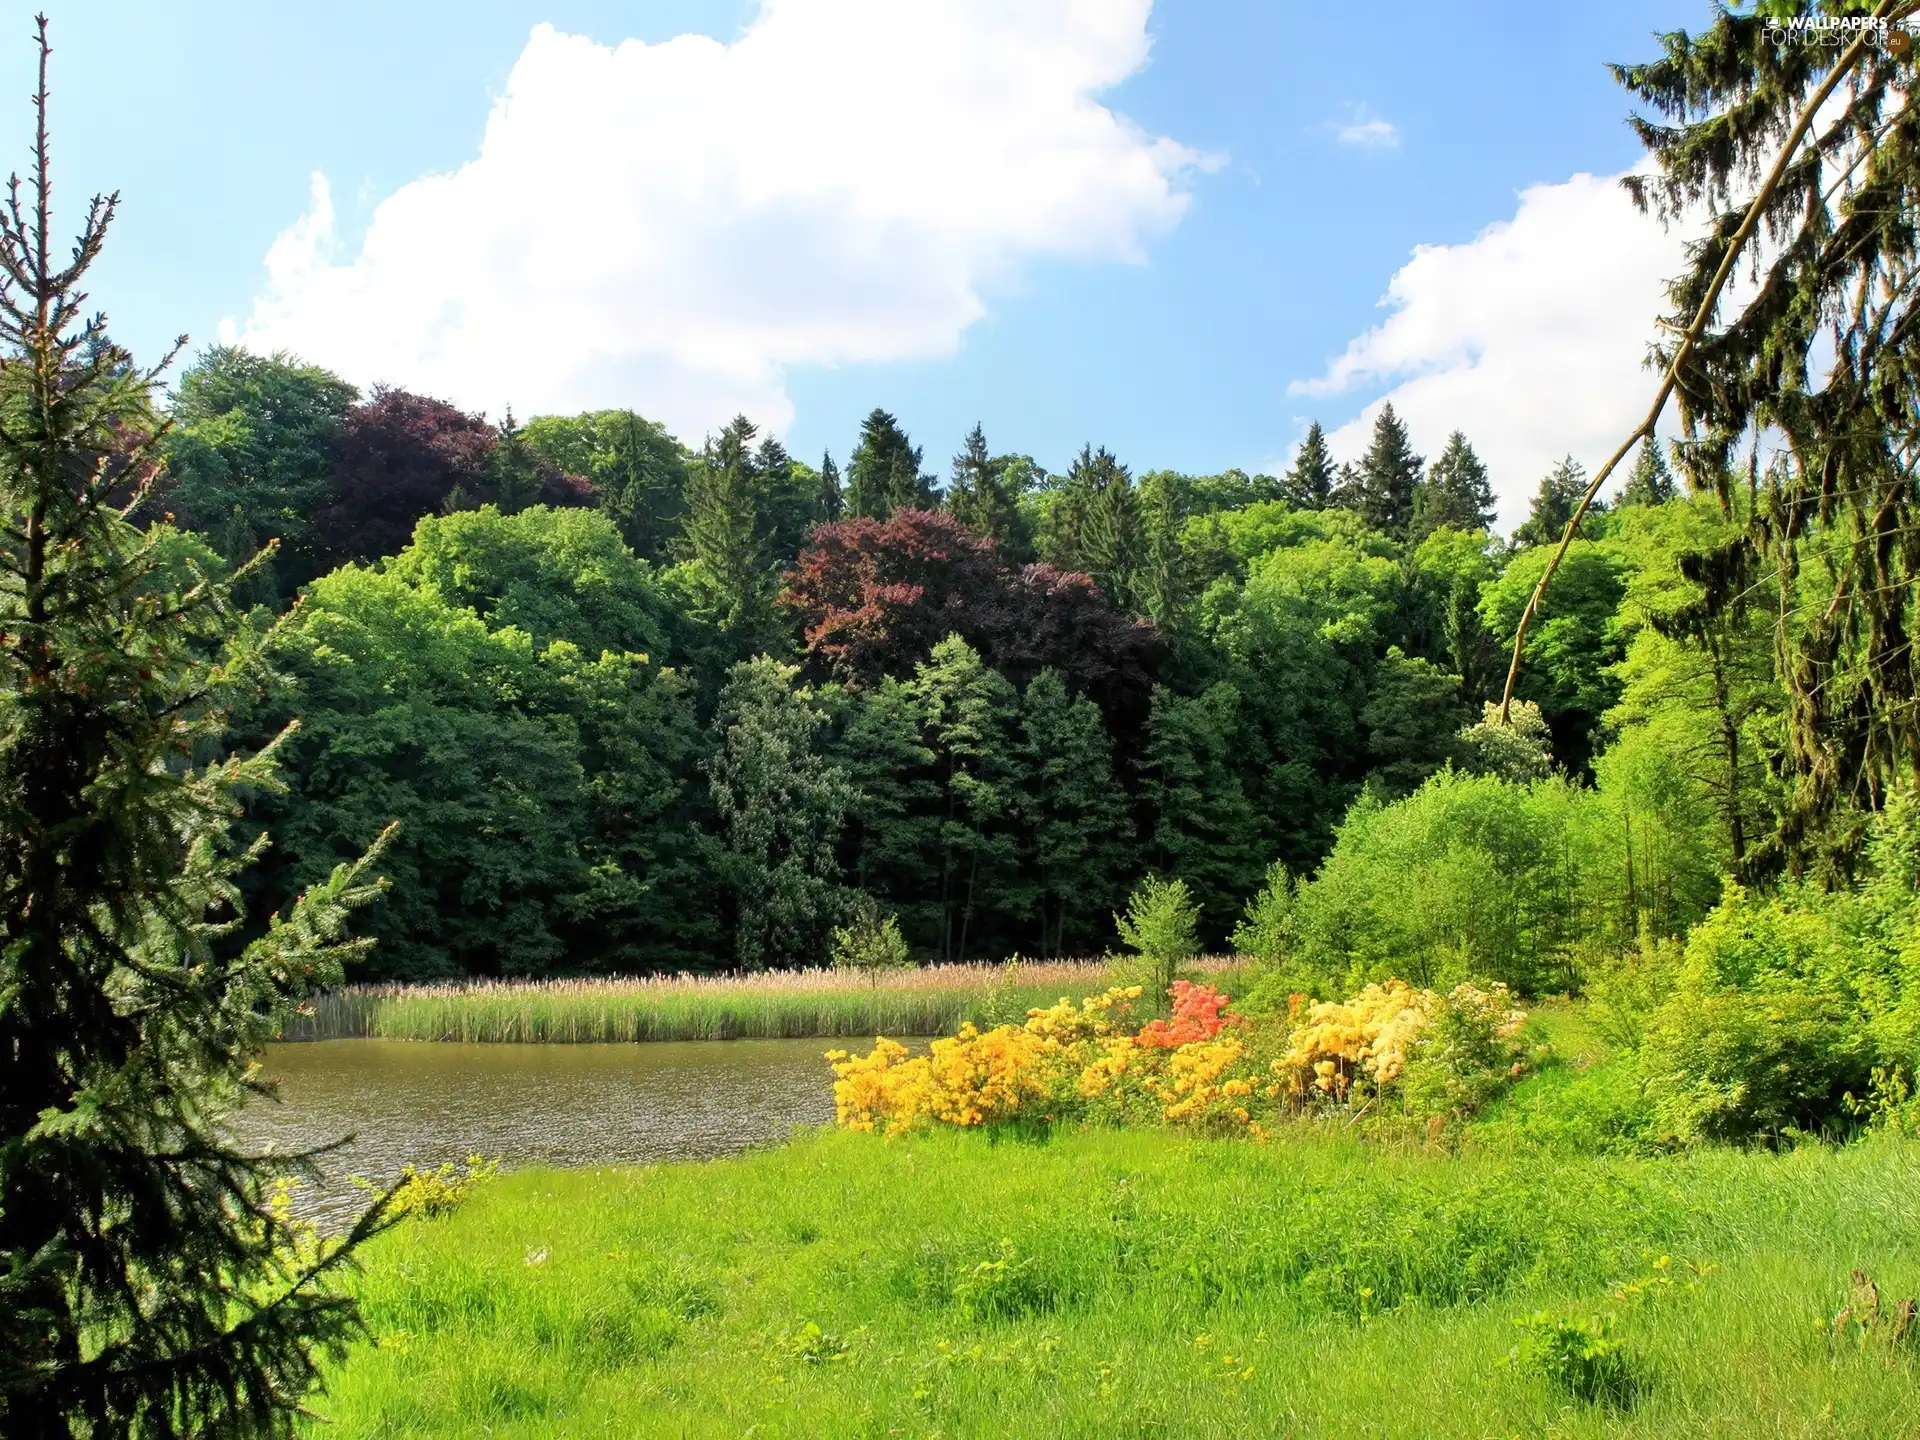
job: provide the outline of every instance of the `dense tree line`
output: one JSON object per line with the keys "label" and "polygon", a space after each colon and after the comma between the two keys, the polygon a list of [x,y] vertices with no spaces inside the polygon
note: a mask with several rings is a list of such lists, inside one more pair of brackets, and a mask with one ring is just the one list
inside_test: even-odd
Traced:
{"label": "dense tree line", "polygon": [[[303,716],[286,750],[290,790],[254,800],[249,821],[275,835],[271,858],[249,880],[252,914],[269,914],[396,819],[393,902],[372,915],[377,973],[411,977],[815,962],[861,894],[895,916],[916,955],[950,959],[1097,951],[1111,942],[1112,912],[1143,873],[1183,877],[1200,902],[1209,943],[1221,944],[1275,861],[1302,877],[1321,864],[1350,805],[1408,797],[1438,771],[1498,768],[1462,736],[1505,677],[1501,647],[1578,495],[1582,471],[1571,457],[1548,474],[1511,544],[1492,536],[1493,487],[1468,438],[1456,431],[1429,464],[1388,405],[1363,453],[1342,467],[1313,425],[1285,475],[1136,473],[1109,449],[1086,445],[1060,475],[967,433],[941,482],[893,414],[872,411],[840,465],[804,463],[742,416],[690,449],[637,413],[611,411],[497,424],[399,389],[366,395],[299,361],[222,348],[203,353],[174,391],[166,486],[149,506],[235,564],[272,536],[278,551],[242,583],[261,619],[305,597],[273,634],[282,681],[248,720],[261,736]],[[1660,450],[1649,447],[1615,507],[1586,521],[1531,637],[1520,697],[1538,710],[1547,751],[1572,784],[1707,806],[1732,864],[1772,825],[1766,726],[1776,717],[1764,627],[1700,617],[1681,562],[1736,523],[1712,496],[1680,496]],[[1662,790],[1646,774],[1691,766]]]}

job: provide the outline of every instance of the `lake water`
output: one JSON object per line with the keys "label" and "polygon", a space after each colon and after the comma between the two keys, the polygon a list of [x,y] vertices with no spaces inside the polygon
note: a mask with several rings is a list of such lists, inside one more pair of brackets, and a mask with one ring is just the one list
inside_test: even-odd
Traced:
{"label": "lake water", "polygon": [[234,1120],[242,1143],[289,1153],[352,1137],[350,1143],[319,1160],[325,1184],[299,1196],[299,1209],[337,1221],[365,1203],[347,1176],[392,1179],[404,1164],[435,1165],[476,1154],[500,1158],[506,1166],[627,1164],[714,1157],[786,1138],[794,1127],[832,1119],[831,1072],[821,1055],[835,1043],[827,1040],[754,1040],[591,1045],[446,1044],[373,1040],[337,1040],[273,1046],[267,1054],[267,1074],[278,1082],[280,1103],[253,1102]]}

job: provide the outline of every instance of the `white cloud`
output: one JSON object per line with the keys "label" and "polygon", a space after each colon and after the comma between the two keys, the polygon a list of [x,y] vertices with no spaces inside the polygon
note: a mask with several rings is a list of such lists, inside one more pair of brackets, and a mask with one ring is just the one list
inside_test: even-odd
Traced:
{"label": "white cloud", "polygon": [[1334,137],[1341,144],[1362,149],[1390,149],[1399,147],[1401,136],[1398,127],[1383,118],[1373,114],[1368,106],[1361,104],[1350,107],[1350,115],[1345,121],[1333,122]]}
{"label": "white cloud", "polygon": [[1328,437],[1336,456],[1358,457],[1380,407],[1389,401],[1408,425],[1413,443],[1431,458],[1455,427],[1464,431],[1490,469],[1504,527],[1523,519],[1540,477],[1568,452],[1592,472],[1643,417],[1659,379],[1643,365],[1665,300],[1663,282],[1683,268],[1682,235],[1635,211],[1616,178],[1580,174],[1563,183],[1535,185],[1521,193],[1516,214],[1460,245],[1420,247],[1392,279],[1381,304],[1392,312],[1384,322],[1356,338],[1318,379],[1294,382],[1289,393],[1325,398],[1372,385],[1391,387]]}
{"label": "white cloud", "polygon": [[1033,256],[1133,261],[1184,213],[1186,177],[1214,159],[1138,127],[1095,97],[1146,64],[1150,0],[763,0],[755,22],[731,45],[700,36],[608,47],[540,25],[532,33],[489,117],[478,156],[453,173],[414,180],[377,206],[357,255],[340,258],[327,182],[316,174],[310,212],[277,238],[267,258],[268,280],[244,323],[223,328],[254,349],[288,348],[361,382],[386,380],[498,413],[510,402],[522,414],[630,403],[691,439],[738,410],[781,429],[792,419],[783,377],[795,365],[885,361],[950,353],[985,308],[984,294]]}

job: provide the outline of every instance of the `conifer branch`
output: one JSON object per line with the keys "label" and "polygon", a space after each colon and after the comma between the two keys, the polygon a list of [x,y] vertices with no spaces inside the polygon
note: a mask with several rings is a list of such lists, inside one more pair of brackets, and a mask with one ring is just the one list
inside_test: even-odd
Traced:
{"label": "conifer branch", "polygon": [[[1678,383],[1679,375],[1709,323],[1743,248],[1756,232],[1778,186],[1794,164],[1796,152],[1817,117],[1818,112],[1867,51],[1872,28],[1864,25],[1802,108],[1771,169],[1751,201],[1739,226],[1726,240],[1720,263],[1698,305],[1692,322],[1681,338],[1647,415],[1599,469],[1581,497],[1519,619],[1498,716],[1500,725],[1508,724],[1528,631],[1548,588],[1600,489],[1635,445],[1653,439],[1660,416]],[[1881,0],[1869,18],[1879,20],[1905,17],[1920,6]]]}

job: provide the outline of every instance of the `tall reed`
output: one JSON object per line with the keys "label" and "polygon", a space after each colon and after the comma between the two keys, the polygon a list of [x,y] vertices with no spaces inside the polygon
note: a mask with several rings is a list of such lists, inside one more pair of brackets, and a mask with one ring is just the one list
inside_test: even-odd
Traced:
{"label": "tall reed", "polygon": [[[940,965],[883,973],[871,980],[825,968],[726,974],[353,986],[323,994],[286,1027],[284,1039],[382,1038],[467,1042],[581,1043],[752,1038],[824,1038],[946,1034],[968,1019],[980,1022],[1020,1018],[1028,1007],[1096,992],[1115,980],[1114,966],[1104,960],[1068,960],[997,965]],[[1232,972],[1241,963],[1233,957],[1210,957],[1200,963],[1209,972]]]}

